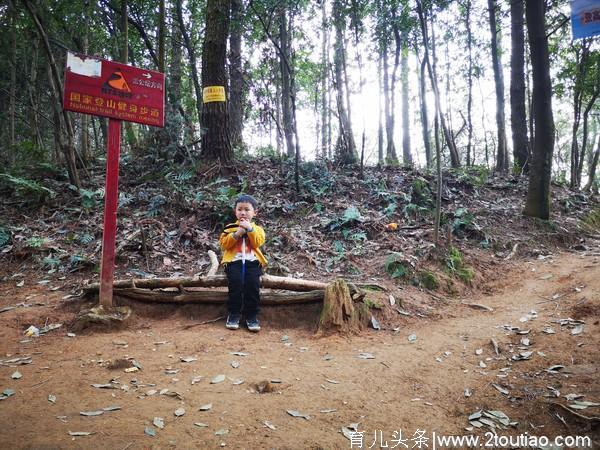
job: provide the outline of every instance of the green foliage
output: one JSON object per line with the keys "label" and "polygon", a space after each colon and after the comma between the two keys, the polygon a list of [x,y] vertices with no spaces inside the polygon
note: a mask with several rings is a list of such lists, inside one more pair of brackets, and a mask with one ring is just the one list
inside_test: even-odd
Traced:
{"label": "green foliage", "polygon": [[80,236],[79,235],[79,240],[82,244],[87,245],[95,240],[94,236],[88,233],[85,233]]}
{"label": "green foliage", "polygon": [[411,273],[412,269],[411,265],[407,263],[403,255],[399,253],[394,252],[389,255],[386,259],[385,266],[385,270],[392,278],[407,277]]}
{"label": "green foliage", "polygon": [[94,191],[82,188],[78,189],[74,186],[69,186],[73,189],[80,193],[81,206],[86,213],[89,213],[100,206],[102,201],[104,197],[104,189],[98,189]]}
{"label": "green foliage", "polygon": [[11,239],[11,235],[10,231],[7,227],[0,225],[0,248],[1,248],[5,246],[9,243]]}
{"label": "green foliage", "polygon": [[600,231],[600,208],[596,208],[590,212],[583,217],[578,224],[581,229],[587,232],[593,233]]}
{"label": "green foliage", "polygon": [[22,177],[14,176],[8,173],[0,173],[0,186],[3,186],[13,191],[18,197],[36,202],[42,202],[49,198],[54,198],[56,194],[54,191],[42,185],[40,182]]}
{"label": "green foliage", "polygon": [[51,254],[43,258],[42,263],[42,268],[45,269],[49,269],[55,271],[57,271],[56,270],[60,264],[60,258],[56,257]]}
{"label": "green foliage", "polygon": [[467,235],[471,233],[480,231],[480,227],[475,223],[475,218],[473,214],[469,212],[467,208],[461,208],[456,209],[454,213],[454,219],[452,223],[452,229],[453,233],[460,237]]}
{"label": "green foliage", "polygon": [[278,152],[276,148],[271,145],[268,145],[259,147],[255,150],[255,154],[259,157],[266,157],[275,160],[279,159],[281,155]]}
{"label": "green foliage", "polygon": [[39,237],[35,236],[33,236],[28,239],[27,238],[26,245],[27,247],[35,249],[39,249],[46,245],[48,241],[46,238]]}
{"label": "green foliage", "polygon": [[152,197],[148,205],[148,208],[144,214],[147,217],[155,217],[160,215],[162,211],[163,206],[167,203],[166,197],[160,194],[159,194]]}
{"label": "green foliage", "polygon": [[408,219],[417,219],[420,215],[429,213],[430,209],[413,203],[409,203],[404,206],[402,211],[404,216]]}
{"label": "green foliage", "polygon": [[411,186],[411,203],[416,205],[427,209],[431,209],[434,205],[432,193],[428,183],[425,179],[421,178],[416,178],[413,182]]}
{"label": "green foliage", "polygon": [[342,216],[335,219],[329,223],[329,227],[331,231],[348,226],[360,221],[361,217],[359,210],[354,206],[349,206],[344,212]]}
{"label": "green foliage", "polygon": [[454,175],[458,181],[468,184],[475,187],[480,187],[487,183],[490,173],[489,169],[484,166],[474,165],[476,166],[467,166],[458,168],[454,168],[450,169],[450,173]]}
{"label": "green foliage", "polygon": [[474,277],[474,270],[469,267],[464,265],[463,257],[461,253],[458,249],[454,247],[450,247],[446,259],[446,264],[447,268],[452,275],[457,277],[463,281],[469,284]]}
{"label": "green foliage", "polygon": [[439,286],[439,282],[437,278],[433,272],[427,270],[423,270],[418,273],[418,280],[419,284],[429,290],[437,290]]}

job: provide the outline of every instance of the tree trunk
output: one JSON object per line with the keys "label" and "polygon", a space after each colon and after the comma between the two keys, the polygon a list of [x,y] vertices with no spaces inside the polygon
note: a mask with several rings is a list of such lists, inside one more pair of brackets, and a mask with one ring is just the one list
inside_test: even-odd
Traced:
{"label": "tree trunk", "polygon": [[466,25],[467,39],[468,61],[467,86],[467,146],[466,165],[469,166],[473,164],[472,153],[473,132],[472,111],[473,96],[472,92],[473,84],[473,61],[472,52],[473,34],[471,28],[471,15],[472,5],[471,0],[466,0]]}
{"label": "tree trunk", "polygon": [[509,164],[506,140],[505,118],[504,113],[505,104],[504,99],[504,84],[503,75],[499,53],[500,42],[499,31],[496,20],[496,0],[488,0],[489,21],[491,36],[491,48],[496,97],[496,118],[498,142],[496,165],[496,170],[501,173],[507,173]]}
{"label": "tree trunk", "polygon": [[[600,93],[600,73],[598,73],[597,78],[597,82],[594,91],[585,108],[583,116],[583,123],[581,152],[580,154],[579,165],[576,176],[577,176],[577,186],[581,186],[581,182],[585,157],[586,154],[589,130],[589,116]],[[596,70],[600,70],[598,66]]]}
{"label": "tree trunk", "polygon": [[62,109],[62,114],[58,110],[58,115],[63,121],[58,120],[57,126],[58,141],[65,157],[70,183],[80,189],[81,184],[76,165],[76,159],[74,143],[74,135],[71,121],[69,116],[63,107],[63,99],[59,92],[60,87],[62,83],[58,68],[49,41],[48,36],[45,30],[40,17],[34,10],[30,0],[22,0],[26,7],[44,44],[48,60],[48,73],[51,91],[54,101],[55,107]]}
{"label": "tree trunk", "polygon": [[165,0],[159,0],[158,33],[158,61],[159,59],[158,70],[159,72],[164,73],[165,71],[165,50],[166,34],[165,11]]}
{"label": "tree trunk", "polygon": [[553,156],[555,130],[554,126],[552,108],[552,88],[550,74],[548,45],[544,20],[545,0],[526,0],[526,17],[533,75],[533,107],[532,111],[535,129],[532,159],[530,167],[528,192],[524,213],[529,216],[536,217],[546,220],[550,217],[552,154]]}
{"label": "tree trunk", "polygon": [[291,95],[292,97],[291,86],[290,45],[290,35],[289,37],[287,10],[282,8],[280,14],[280,31],[279,35],[281,82],[282,94],[282,101],[281,105],[282,109],[284,136],[285,136],[287,156],[289,158],[293,158],[295,154],[292,107],[291,102]]}
{"label": "tree trunk", "polygon": [[231,144],[234,149],[244,149],[243,136],[243,88],[242,51],[242,37],[244,14],[244,6],[242,0],[232,0],[231,7],[231,31],[229,43],[229,69],[230,95],[229,108],[230,124]]}
{"label": "tree trunk", "polygon": [[383,120],[382,116],[383,112],[383,106],[382,101],[383,97],[382,66],[382,56],[380,52],[378,55],[378,106],[379,104],[378,113],[378,165],[383,167],[384,163],[384,143]]}
{"label": "tree trunk", "polygon": [[409,99],[408,58],[408,32],[405,28],[402,33],[401,42],[402,40],[401,61],[401,72],[402,94],[402,125],[403,135],[402,139],[403,157],[403,164],[406,166],[413,167],[413,161],[411,153],[410,128],[409,115]]}
{"label": "tree trunk", "polygon": [[203,90],[202,127],[201,145],[203,154],[208,160],[217,160],[223,163],[229,163],[233,159],[233,155],[229,135],[229,127],[226,94],[224,98],[213,98],[204,95],[205,90],[212,87],[224,91],[227,85],[226,66],[226,52],[229,28],[231,0],[208,0],[206,10],[206,27],[202,55],[202,82]]}
{"label": "tree trunk", "polygon": [[[83,160],[87,163],[92,159],[90,144],[90,138],[89,134],[90,124],[90,115],[86,114],[80,114],[81,132],[80,138],[81,146],[81,155]],[[84,12],[83,48],[82,47],[83,53],[87,55],[89,51],[89,31],[94,9],[94,2],[88,0],[84,2],[85,7]]]}
{"label": "tree trunk", "polygon": [[32,53],[31,58],[31,66],[30,75],[28,79],[28,85],[27,92],[30,110],[28,115],[30,119],[31,129],[31,138],[36,148],[43,148],[43,142],[40,130],[39,120],[40,120],[38,111],[39,107],[37,89],[38,63],[39,38],[35,35],[31,40]]}
{"label": "tree trunk", "polygon": [[327,113],[329,89],[328,77],[329,71],[329,45],[328,36],[329,26],[327,18],[327,0],[321,0],[321,22],[322,36],[321,69],[321,143],[320,156],[324,159],[326,159],[328,155],[328,132],[327,121],[328,115]]}
{"label": "tree trunk", "polygon": [[598,162],[600,157],[600,132],[597,139],[596,149],[593,155],[593,158],[590,165],[588,176],[588,182],[583,190],[590,192],[595,184],[596,172],[598,166]]}
{"label": "tree trunk", "polygon": [[342,13],[340,0],[334,0],[333,11],[333,16],[336,33],[336,39],[334,53],[334,60],[337,94],[337,105],[339,120],[339,135],[337,144],[339,161],[343,164],[350,164],[357,162],[357,152],[350,120],[348,114],[347,105],[345,105],[344,88],[346,84],[344,79],[345,63],[345,54],[343,33],[345,26],[345,22]]}
{"label": "tree trunk", "polygon": [[[419,66],[418,72],[419,82],[419,95],[420,113],[422,137],[425,149],[426,165],[429,169],[431,167],[433,162],[431,146],[429,123],[428,110],[426,100],[426,84],[427,70],[426,66],[427,62],[424,56]],[[418,46],[415,45],[417,56],[417,60],[419,60],[418,50]]]}
{"label": "tree trunk", "polygon": [[523,0],[515,0],[510,2],[511,26],[511,77],[510,94],[512,143],[514,162],[516,173],[520,174],[528,172],[529,151],[529,146],[527,134],[527,123],[525,103],[526,102],[525,91],[524,45],[524,7]]}
{"label": "tree trunk", "polygon": [[[426,22],[420,0],[417,0],[417,10],[419,17],[422,32],[426,63],[434,95],[436,114],[442,129],[446,143],[449,149],[452,167],[456,168],[460,166],[460,161],[457,149],[454,145],[454,141],[448,128],[446,123],[444,114],[442,112],[440,97],[437,80],[437,76],[435,66],[431,61],[429,57],[429,41]],[[433,61],[435,62],[435,39],[432,35],[432,51]]]}
{"label": "tree trunk", "polygon": [[17,59],[16,50],[17,46],[16,23],[16,18],[17,14],[16,7],[13,2],[9,2],[10,34],[10,57],[9,61],[10,71],[9,111],[9,136],[8,161],[9,165],[14,164],[16,159],[15,154],[16,134],[15,136],[16,110],[16,71]]}
{"label": "tree trunk", "polygon": [[187,50],[189,59],[189,66],[196,96],[196,107],[198,120],[201,127],[203,126],[202,121],[202,89],[201,89],[198,75],[196,55],[194,46],[193,46],[184,21],[182,7],[182,0],[175,0],[175,6],[177,14],[177,19],[186,50]]}
{"label": "tree trunk", "polygon": [[385,120],[386,142],[386,163],[390,165],[398,165],[398,160],[394,140],[393,130],[394,126],[393,121],[393,116],[391,110],[391,91],[389,77],[387,42],[383,49],[383,73],[384,95],[384,112]]}
{"label": "tree trunk", "polygon": [[128,7],[127,0],[121,0],[121,24],[120,22],[121,31],[120,40],[121,60],[124,64],[128,64],[129,59],[128,48],[128,42],[129,44],[128,35]]}
{"label": "tree trunk", "polygon": [[175,3],[171,6],[170,43],[170,53],[169,82],[167,85],[168,104],[171,105],[171,112],[172,116],[169,124],[170,140],[177,145],[181,144],[184,123],[189,120],[182,106],[181,100],[182,96],[181,83],[182,85],[182,58],[181,31],[178,23],[177,14],[177,6]]}
{"label": "tree trunk", "polygon": [[576,48],[576,73],[573,91],[573,117],[570,156],[570,188],[574,190],[578,187],[577,180],[577,171],[579,164],[580,153],[579,149],[578,134],[581,118],[581,111],[584,92],[583,82],[585,77],[584,73],[586,62],[586,49],[584,44],[581,49]]}
{"label": "tree trunk", "polygon": [[439,140],[438,119],[443,123],[443,115],[441,112],[437,83],[429,57],[428,35],[426,22],[423,11],[421,1],[417,0],[417,11],[421,28],[424,47],[424,61],[426,62],[434,93],[436,110],[435,129],[436,168],[437,175],[436,184],[437,182],[436,195],[436,207],[434,223],[434,242],[437,247],[439,244],[439,232],[441,217],[442,178],[441,157],[441,149]]}

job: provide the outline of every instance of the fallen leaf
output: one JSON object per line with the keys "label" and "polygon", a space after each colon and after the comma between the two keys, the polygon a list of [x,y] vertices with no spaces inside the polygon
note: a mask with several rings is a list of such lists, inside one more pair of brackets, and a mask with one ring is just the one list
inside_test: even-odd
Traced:
{"label": "fallen leaf", "polygon": [[181,361],[187,363],[195,361],[199,360],[198,359],[190,356],[186,357],[184,357],[180,358]]}
{"label": "fallen leaf", "polygon": [[70,436],[88,436],[94,434],[93,432],[80,431],[76,431],[74,432],[70,431],[68,432]]}
{"label": "fallen leaf", "polygon": [[154,437],[156,436],[156,432],[153,428],[149,427],[145,427],[144,432],[145,434],[149,436]]}
{"label": "fallen leaf", "polygon": [[310,420],[310,416],[306,414],[304,414],[298,411],[294,410],[287,410],[286,412],[290,415],[294,417],[303,418],[307,420]]}
{"label": "fallen leaf", "polygon": [[199,411],[207,411],[211,409],[212,407],[212,403],[208,403],[208,404],[203,405],[199,407]]}
{"label": "fallen leaf", "polygon": [[210,383],[213,384],[217,384],[222,382],[226,379],[225,375],[220,374],[213,378]]}
{"label": "fallen leaf", "polygon": [[177,417],[180,417],[184,415],[186,411],[184,411],[186,410],[182,407],[174,411],[174,415]]}
{"label": "fallen leaf", "polygon": [[154,417],[153,421],[153,425],[160,429],[164,429],[164,419],[160,417]]}
{"label": "fallen leaf", "polygon": [[11,376],[12,379],[18,379],[22,378],[22,374],[18,371],[15,371]]}
{"label": "fallen leaf", "polygon": [[276,427],[274,425],[267,421],[264,421],[263,424],[268,428],[272,430],[276,430]]}
{"label": "fallen leaf", "polygon": [[497,390],[503,394],[505,395],[509,395],[509,391],[501,386],[497,384],[493,383],[492,382],[492,386]]}
{"label": "fallen leaf", "polygon": [[80,415],[85,416],[96,416],[103,415],[105,411],[101,410],[96,410],[98,411],[80,411]]}

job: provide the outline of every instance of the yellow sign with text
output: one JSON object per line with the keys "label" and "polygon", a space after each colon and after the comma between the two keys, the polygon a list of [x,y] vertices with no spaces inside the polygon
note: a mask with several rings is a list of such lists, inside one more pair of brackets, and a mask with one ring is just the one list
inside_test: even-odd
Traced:
{"label": "yellow sign with text", "polygon": [[226,100],[225,94],[225,90],[224,86],[209,86],[203,88],[203,103],[216,102],[225,102]]}

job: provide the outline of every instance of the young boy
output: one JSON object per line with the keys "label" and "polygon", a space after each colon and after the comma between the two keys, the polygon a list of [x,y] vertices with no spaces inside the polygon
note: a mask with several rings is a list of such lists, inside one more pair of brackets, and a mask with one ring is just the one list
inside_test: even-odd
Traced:
{"label": "young boy", "polygon": [[262,266],[267,266],[267,260],[259,248],[265,243],[265,233],[263,228],[252,222],[257,212],[257,202],[251,195],[241,195],[236,199],[234,210],[237,221],[226,226],[220,237],[219,241],[223,254],[222,260],[228,280],[229,293],[227,306],[228,312],[226,327],[234,330],[239,328],[239,324],[242,314],[245,316],[246,324],[250,331],[258,332],[261,328],[257,318],[259,310],[260,294],[260,277],[262,273]]}

